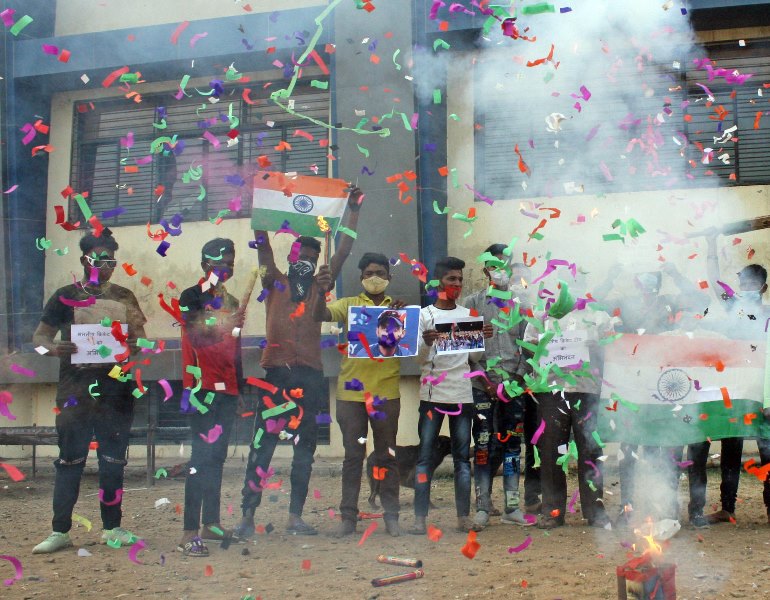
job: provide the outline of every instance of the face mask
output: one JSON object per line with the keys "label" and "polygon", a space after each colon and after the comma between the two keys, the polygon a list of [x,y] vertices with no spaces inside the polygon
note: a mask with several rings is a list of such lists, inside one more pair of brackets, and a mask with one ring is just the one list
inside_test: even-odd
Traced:
{"label": "face mask", "polygon": [[373,276],[362,280],[362,285],[366,292],[373,295],[377,295],[381,293],[386,289],[389,284],[389,280],[384,279],[377,276]]}
{"label": "face mask", "polygon": [[462,286],[446,286],[443,291],[446,295],[447,299],[452,301],[457,300],[460,296],[462,292]]}
{"label": "face mask", "polygon": [[300,260],[289,264],[288,275],[289,282],[291,289],[291,297],[293,302],[299,302],[304,300],[307,296],[310,290],[316,265],[312,261]]}
{"label": "face mask", "polygon": [[510,276],[505,270],[501,269],[497,269],[489,272],[490,279],[493,285],[497,288],[506,288],[510,281]]}

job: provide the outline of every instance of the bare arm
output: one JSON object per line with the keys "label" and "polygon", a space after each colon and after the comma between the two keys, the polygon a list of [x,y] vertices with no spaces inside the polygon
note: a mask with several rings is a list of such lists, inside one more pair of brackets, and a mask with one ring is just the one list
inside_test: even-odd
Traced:
{"label": "bare arm", "polygon": [[[353,237],[343,233],[333,255],[330,260],[331,275],[334,282],[339,275],[345,262],[348,257],[352,249],[353,241]],[[353,186],[350,191],[348,202],[348,209],[345,214],[342,225],[347,228],[355,231],[358,225],[359,211],[364,195],[360,188]]]}
{"label": "bare arm", "polygon": [[53,341],[59,330],[41,321],[33,335],[32,340],[36,347],[42,346],[47,349],[49,355],[58,357],[63,356],[69,356],[77,351],[77,346],[73,342],[59,341]]}
{"label": "bare arm", "polygon": [[314,302],[312,309],[312,315],[314,320],[318,322],[329,321],[333,319],[330,311],[326,305],[325,298],[325,293],[331,289],[332,280],[330,267],[327,265],[321,265],[316,276],[316,281],[319,293],[315,295]]}
{"label": "bare arm", "polygon": [[265,269],[262,279],[263,287],[268,287],[277,277],[279,273],[278,269],[275,263],[273,251],[268,235],[268,232],[263,230],[254,230],[254,234],[257,245],[259,266]]}

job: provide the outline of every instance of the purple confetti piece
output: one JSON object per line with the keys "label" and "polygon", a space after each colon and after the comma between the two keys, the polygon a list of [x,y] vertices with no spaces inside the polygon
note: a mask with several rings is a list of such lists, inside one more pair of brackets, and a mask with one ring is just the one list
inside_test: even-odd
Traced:
{"label": "purple confetti piece", "polygon": [[725,293],[728,297],[732,298],[735,294],[734,290],[728,285],[720,281],[717,281],[717,284],[721,287],[722,287]]}
{"label": "purple confetti piece", "polygon": [[367,166],[364,165],[361,170],[361,174],[365,174],[371,176],[372,176],[376,173],[374,172],[369,170]]}
{"label": "purple confetti piece", "polygon": [[126,211],[126,207],[122,206],[112,209],[108,210],[101,213],[100,217],[105,220],[111,218],[116,217],[122,214]]}
{"label": "purple confetti piece", "polygon": [[438,146],[434,143],[425,143],[423,147],[424,150],[430,152],[435,152]]}
{"label": "purple confetti piece", "polygon": [[573,10],[569,7],[561,7],[560,9],[560,13],[562,14],[567,13],[572,11]]}
{"label": "purple confetti piece", "polygon": [[164,240],[162,240],[156,250],[156,251],[160,256],[165,257],[166,257],[166,253],[169,248],[172,247],[170,243]]}
{"label": "purple confetti piece", "polygon": [[332,419],[330,414],[326,413],[321,413],[317,415],[316,416],[316,424],[330,424],[332,423]]}
{"label": "purple confetti piece", "polygon": [[224,178],[225,182],[230,185],[241,187],[247,182],[243,179],[240,175],[236,174],[234,175],[229,175]]}
{"label": "purple confetti piece", "polygon": [[359,380],[355,378],[344,382],[344,389],[354,391],[364,391],[364,384]]}
{"label": "purple confetti piece", "polygon": [[257,301],[261,303],[262,302],[267,298],[270,292],[267,288],[263,288],[257,298]]}

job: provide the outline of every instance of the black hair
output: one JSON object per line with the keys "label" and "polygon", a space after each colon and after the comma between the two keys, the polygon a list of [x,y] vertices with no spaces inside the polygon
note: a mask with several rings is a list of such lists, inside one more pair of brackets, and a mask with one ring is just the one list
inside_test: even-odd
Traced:
{"label": "black hair", "polygon": [[465,262],[458,258],[449,256],[439,260],[436,264],[434,270],[434,278],[439,280],[443,278],[446,273],[452,270],[462,270],[465,266]]}
{"label": "black hair", "polygon": [[401,318],[401,316],[397,310],[384,310],[379,316],[377,322],[377,326],[380,327],[387,324],[388,320],[395,320],[402,330],[406,326]]}
{"label": "black hair", "polygon": [[505,244],[500,243],[496,243],[489,246],[483,253],[489,253],[493,255],[499,255],[503,254],[507,247]]}
{"label": "black hair", "polygon": [[390,268],[390,264],[388,259],[385,255],[378,253],[366,252],[358,262],[358,269],[363,272],[369,264],[376,264],[384,267],[389,274]]}
{"label": "black hair", "polygon": [[80,249],[83,255],[87,255],[92,250],[97,247],[103,247],[110,251],[115,252],[120,248],[117,242],[112,236],[112,232],[107,229],[104,229],[99,237],[95,236],[93,233],[89,233],[82,237],[79,243]]}
{"label": "black hair", "polygon": [[740,275],[764,285],[767,283],[767,270],[762,266],[758,264],[749,264],[740,271]]}
{"label": "black hair", "polygon": [[310,236],[299,236],[296,240],[302,246],[314,249],[320,253],[321,251],[321,243],[316,239]]}
{"label": "black hair", "polygon": [[201,259],[203,263],[210,259],[207,257],[218,257],[225,254],[235,254],[235,248],[234,243],[232,240],[225,238],[215,238],[205,243],[201,251]]}

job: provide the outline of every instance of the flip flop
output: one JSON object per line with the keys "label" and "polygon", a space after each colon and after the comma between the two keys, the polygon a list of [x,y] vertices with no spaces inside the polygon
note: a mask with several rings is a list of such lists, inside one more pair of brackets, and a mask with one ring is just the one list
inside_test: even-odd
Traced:
{"label": "flip flop", "polygon": [[184,556],[191,557],[209,557],[209,550],[200,538],[197,537],[192,540],[184,544],[180,544],[177,548]]}

